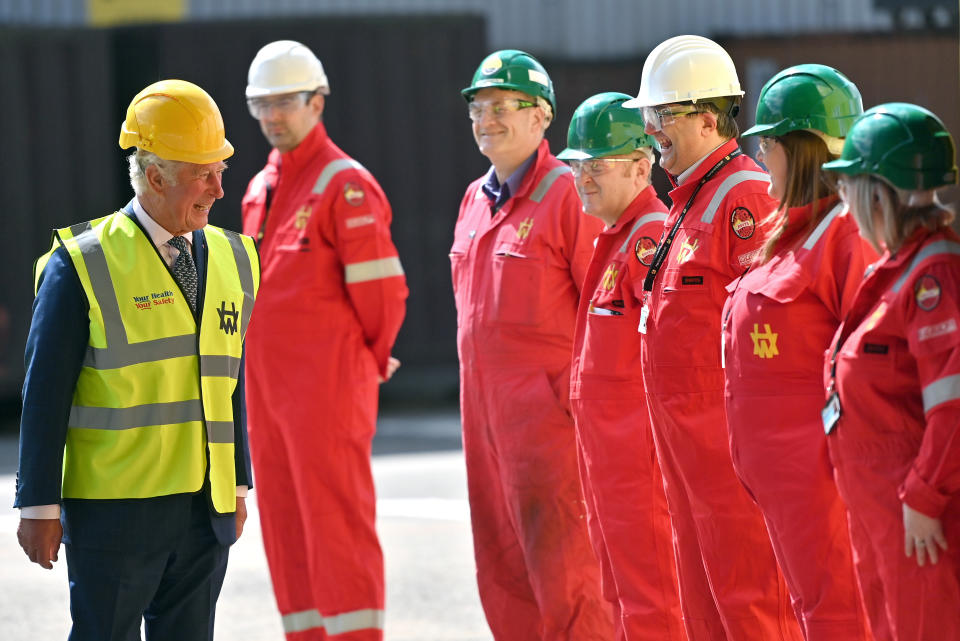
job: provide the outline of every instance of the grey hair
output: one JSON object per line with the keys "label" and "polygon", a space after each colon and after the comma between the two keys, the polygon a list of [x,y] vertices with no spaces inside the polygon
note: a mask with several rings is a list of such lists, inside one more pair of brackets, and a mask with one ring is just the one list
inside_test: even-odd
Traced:
{"label": "grey hair", "polygon": [[135,152],[130,154],[128,158],[130,184],[137,196],[141,196],[147,192],[148,188],[146,176],[146,169],[151,165],[156,165],[164,181],[171,185],[177,185],[177,174],[181,166],[187,163],[162,159],[155,154],[138,148]]}
{"label": "grey hair", "polygon": [[[868,174],[853,176],[845,176],[841,178],[847,204],[864,237],[881,253],[885,247],[890,253],[897,251],[916,230],[922,227],[932,230],[951,224],[955,213],[935,200],[927,204],[917,206],[909,204],[911,193],[898,190],[881,178]],[[877,230],[875,211],[878,215],[883,229]]]}
{"label": "grey hair", "polygon": [[548,101],[543,97],[537,96],[536,99],[537,106],[541,108],[545,114],[544,131],[548,128],[552,122],[554,116],[552,107]]}

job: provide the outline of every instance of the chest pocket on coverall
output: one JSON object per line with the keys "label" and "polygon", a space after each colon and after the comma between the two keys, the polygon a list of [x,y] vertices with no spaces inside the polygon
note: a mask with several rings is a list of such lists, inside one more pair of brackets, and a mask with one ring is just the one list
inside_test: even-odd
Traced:
{"label": "chest pocket on coverall", "polygon": [[[591,308],[585,319],[586,325],[583,339],[585,347],[582,373],[597,376],[616,376],[621,377],[630,372],[639,351],[622,344],[625,334],[633,338],[637,331],[635,316],[628,316],[628,311],[637,305],[635,287],[630,284],[630,274],[624,261],[613,261],[606,267],[600,282],[592,293]],[[642,376],[638,366],[633,374],[638,381]],[[613,283],[605,287],[603,282],[608,278],[614,279]],[[642,282],[636,286],[642,291]]]}
{"label": "chest pocket on coverall", "polygon": [[546,267],[544,259],[536,252],[536,244],[532,242],[502,241],[497,239],[491,259],[491,280],[487,294],[487,307],[492,321],[501,323],[525,325],[538,325],[542,318],[542,290],[543,271]]}

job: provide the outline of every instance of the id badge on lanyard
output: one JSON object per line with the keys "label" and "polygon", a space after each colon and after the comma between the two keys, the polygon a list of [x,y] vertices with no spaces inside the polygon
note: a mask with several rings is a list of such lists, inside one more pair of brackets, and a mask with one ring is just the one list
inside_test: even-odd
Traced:
{"label": "id badge on lanyard", "polygon": [[842,409],[838,392],[834,391],[830,396],[826,404],[821,412],[821,416],[825,434],[830,435],[835,428],[842,414]]}

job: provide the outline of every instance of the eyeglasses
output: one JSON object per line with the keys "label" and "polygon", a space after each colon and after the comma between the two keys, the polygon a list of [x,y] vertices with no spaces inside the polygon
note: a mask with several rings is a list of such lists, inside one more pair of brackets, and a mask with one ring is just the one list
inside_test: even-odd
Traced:
{"label": "eyeglasses", "polygon": [[760,153],[766,155],[770,153],[775,145],[780,143],[780,139],[777,137],[760,136],[758,144]]}
{"label": "eyeglasses", "polygon": [[493,118],[498,119],[503,117],[507,114],[536,106],[536,102],[526,100],[510,98],[493,101],[471,101],[468,106],[468,110],[469,116],[472,121],[478,121],[482,119],[485,113],[490,113]]}
{"label": "eyeglasses", "polygon": [[649,107],[642,107],[642,114],[646,125],[657,131],[661,131],[663,127],[674,123],[678,117],[699,113],[699,110],[694,107],[684,109],[681,107]]}
{"label": "eyeglasses", "polygon": [[613,168],[613,163],[622,162],[635,162],[640,159],[635,158],[595,158],[583,160],[570,160],[569,165],[572,171],[576,175],[585,175],[591,177],[603,174]]}
{"label": "eyeglasses", "polygon": [[247,99],[247,103],[249,111],[252,117],[259,119],[265,115],[270,109],[274,109],[279,113],[284,115],[289,114],[306,104],[314,92],[299,92],[275,96],[251,98]]}

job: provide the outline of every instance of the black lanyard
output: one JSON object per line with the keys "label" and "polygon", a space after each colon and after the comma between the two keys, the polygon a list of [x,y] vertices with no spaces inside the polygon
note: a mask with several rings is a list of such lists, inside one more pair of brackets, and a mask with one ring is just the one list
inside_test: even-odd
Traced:
{"label": "black lanyard", "polygon": [[645,292],[651,292],[655,278],[666,259],[673,240],[701,188],[734,158],[742,154],[742,149],[738,148],[724,157],[703,176],[691,195],[672,228],[664,240],[658,247],[653,260],[645,278],[643,288]]}

